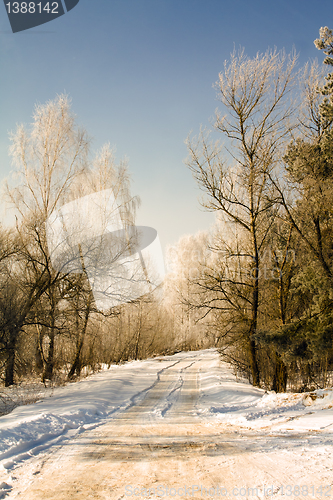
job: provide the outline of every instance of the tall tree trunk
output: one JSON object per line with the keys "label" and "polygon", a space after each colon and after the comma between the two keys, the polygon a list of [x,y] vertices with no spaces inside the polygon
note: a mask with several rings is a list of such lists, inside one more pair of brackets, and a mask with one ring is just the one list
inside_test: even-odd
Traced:
{"label": "tall tree trunk", "polygon": [[39,373],[43,373],[44,363],[44,359],[42,346],[43,340],[43,332],[41,327],[40,329],[38,325],[36,322],[36,327],[37,339],[35,353],[35,360],[36,368]]}
{"label": "tall tree trunk", "polygon": [[285,364],[278,353],[276,351],[275,356],[275,364],[273,380],[272,385],[272,390],[276,392],[284,392],[286,391],[287,381],[287,369]]}
{"label": "tall tree trunk", "polygon": [[82,336],[80,340],[77,344],[76,352],[74,360],[70,370],[68,374],[68,379],[72,379],[73,378],[75,374],[79,377],[81,372],[82,366],[82,362],[81,357],[82,349],[84,342],[84,340]]}
{"label": "tall tree trunk", "polygon": [[250,365],[252,377],[252,384],[257,387],[260,387],[260,374],[257,359],[257,349],[256,342],[254,337],[256,333],[258,320],[259,298],[259,255],[256,238],[256,229],[254,219],[252,218],[251,228],[253,241],[253,253],[254,251],[253,262],[254,265],[251,269],[251,276],[253,281],[252,292],[251,324],[249,334],[249,347]]}
{"label": "tall tree trunk", "polygon": [[35,353],[35,361],[36,369],[39,374],[41,374],[43,370],[43,360],[39,342],[38,341],[36,346]]}
{"label": "tall tree trunk", "polygon": [[7,351],[7,356],[5,364],[5,387],[10,387],[8,386],[14,385],[14,374],[15,360],[15,356],[16,352],[15,347],[9,347]]}
{"label": "tall tree trunk", "polygon": [[44,382],[47,380],[52,380],[53,376],[54,364],[54,352],[55,336],[55,332],[54,328],[51,328],[51,333],[50,331],[49,338],[50,340],[48,350],[48,354],[44,367],[43,375],[42,380]]}
{"label": "tall tree trunk", "polygon": [[256,387],[260,387],[260,376],[259,369],[257,361],[257,350],[255,340],[250,338],[249,343],[249,350],[250,366],[252,378],[252,384]]}
{"label": "tall tree trunk", "polygon": [[82,366],[82,351],[86,334],[87,327],[92,304],[93,300],[92,293],[90,292],[86,306],[84,320],[81,331],[80,332],[79,325],[79,314],[77,310],[77,316],[78,336],[79,334],[74,361],[68,375],[69,379],[73,378],[75,373],[79,377],[81,372]]}
{"label": "tall tree trunk", "polygon": [[139,347],[141,335],[142,327],[142,306],[140,301],[139,308],[139,317],[137,333],[136,337],[135,352],[135,358],[137,361],[139,354]]}
{"label": "tall tree trunk", "polygon": [[51,285],[49,289],[50,309],[49,315],[50,321],[50,326],[48,330],[49,341],[48,352],[46,362],[44,366],[42,381],[50,380],[51,381],[53,377],[54,365],[54,359],[55,337],[56,315],[57,299],[56,301],[55,287]]}
{"label": "tall tree trunk", "polygon": [[14,385],[15,361],[16,353],[16,347],[18,336],[20,329],[14,329],[9,332],[9,340],[6,347],[7,355],[5,363],[5,387],[10,387],[8,386]]}

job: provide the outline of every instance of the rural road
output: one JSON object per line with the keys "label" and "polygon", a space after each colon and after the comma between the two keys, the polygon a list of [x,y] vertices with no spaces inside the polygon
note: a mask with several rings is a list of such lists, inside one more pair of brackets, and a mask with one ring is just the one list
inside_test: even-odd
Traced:
{"label": "rural road", "polygon": [[[275,435],[269,430],[251,431],[242,428],[205,419],[195,411],[199,396],[198,386],[200,370],[207,369],[207,359],[190,356],[177,361],[160,372],[156,381],[146,393],[140,395],[130,408],[117,414],[107,423],[84,433],[44,454],[33,457],[29,463],[15,471],[19,487],[12,490],[7,497],[28,500],[58,500],[172,498],[318,498],[312,495],[299,495],[295,489],[292,495],[278,485],[318,485],[327,472],[323,460],[319,460],[317,468],[313,468],[315,457],[306,454],[302,455],[300,441],[308,442],[306,436],[297,434],[285,436]],[[329,496],[317,496],[322,499]]]}

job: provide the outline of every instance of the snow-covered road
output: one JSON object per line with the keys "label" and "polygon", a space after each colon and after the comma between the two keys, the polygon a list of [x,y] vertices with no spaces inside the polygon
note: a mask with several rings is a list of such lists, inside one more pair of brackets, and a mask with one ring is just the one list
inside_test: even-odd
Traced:
{"label": "snow-covered road", "polygon": [[0,481],[3,497],[29,500],[50,499],[131,499],[180,497],[191,498],[333,498],[333,437],[332,390],[321,391],[308,395],[267,393],[252,387],[245,381],[237,381],[230,368],[221,362],[217,351],[207,350],[130,363],[107,370],[78,383],[57,389],[52,397],[33,405],[18,408],[9,415],[0,418],[0,458],[3,469]]}

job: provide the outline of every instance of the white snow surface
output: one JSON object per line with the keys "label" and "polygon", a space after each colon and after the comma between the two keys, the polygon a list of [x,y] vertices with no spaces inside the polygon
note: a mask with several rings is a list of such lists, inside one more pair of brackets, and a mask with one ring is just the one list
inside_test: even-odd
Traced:
{"label": "white snow surface", "polygon": [[[329,388],[303,394],[266,392],[251,386],[247,381],[237,379],[228,365],[220,361],[219,354],[213,350],[206,350],[150,359],[143,361],[134,361],[118,365],[82,380],[54,390],[52,396],[30,405],[18,407],[8,415],[0,417],[0,464],[5,468],[65,439],[71,438],[79,433],[105,423],[116,415],[132,406],[142,399],[164,370],[183,359],[203,360],[199,376],[199,386],[200,396],[194,412],[202,419],[216,420],[243,427],[255,429],[270,427],[275,430],[295,431],[322,430],[333,432],[333,389]],[[162,418],[166,417],[173,398],[177,396],[178,381],[168,397],[154,412]]]}
{"label": "white snow surface", "polygon": [[[323,445],[327,444],[328,434],[333,431],[333,389],[329,388],[302,394],[286,393],[278,394],[253,387],[245,380],[236,378],[231,367],[222,362],[217,350],[208,350],[176,354],[172,356],[154,358],[143,361],[134,361],[112,367],[78,382],[54,389],[52,396],[30,405],[18,407],[9,414],[0,417],[0,469],[7,474],[20,465],[41,452],[46,452],[54,446],[71,439],[86,430],[95,428],[110,421],[143,400],[147,394],[157,383],[166,370],[171,369],[176,375],[163,398],[158,401],[151,412],[156,420],[167,421],[170,408],[177,405],[177,396],[186,376],[182,376],[190,365],[199,363],[196,382],[200,394],[190,411],[194,419],[212,424],[223,423],[240,428],[285,433],[295,432],[302,433],[313,431],[323,436]],[[0,484],[0,499],[2,490],[5,494],[7,482]]]}

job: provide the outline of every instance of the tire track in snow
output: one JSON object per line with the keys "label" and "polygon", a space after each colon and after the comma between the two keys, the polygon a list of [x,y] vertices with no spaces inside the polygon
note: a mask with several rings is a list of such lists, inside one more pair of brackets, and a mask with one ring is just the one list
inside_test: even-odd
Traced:
{"label": "tire track in snow", "polygon": [[189,362],[189,360],[179,360],[174,364],[159,371],[157,379],[151,386],[144,391],[143,399],[140,392],[139,401],[135,400],[135,404],[129,405],[128,409],[120,414],[115,416],[114,419],[119,420],[124,424],[144,422],[152,422],[159,418],[164,417],[166,413],[172,408],[182,392],[184,383],[182,374],[196,362],[196,360]]}
{"label": "tire track in snow", "polygon": [[[297,484],[300,479],[315,484],[331,477],[333,459],[326,459],[327,471],[320,463],[314,467],[313,453],[307,458],[310,446],[305,435],[271,435],[269,430],[257,432],[216,422],[204,422],[194,415],[198,395],[197,376],[201,359],[197,356],[190,355],[154,373],[154,380],[150,387],[140,391],[127,401],[127,406],[111,418],[108,423],[90,432],[86,432],[60,449],[46,460],[43,468],[37,462],[33,478],[26,481],[20,491],[10,493],[10,498],[29,500],[80,500],[84,499],[113,500],[130,498],[125,492],[126,484],[140,488],[152,488],[162,485],[176,488],[193,485],[201,485],[207,488],[219,486],[228,488],[229,493],[235,487],[247,485],[251,488],[274,484],[274,495],[263,496],[263,490],[251,498],[280,498],[279,484],[290,482]],[[139,495],[131,498],[154,499],[159,497],[149,495],[145,496]],[[199,491],[193,498],[204,498]],[[208,371],[207,357],[203,361]],[[226,498],[237,498],[230,495]]]}

